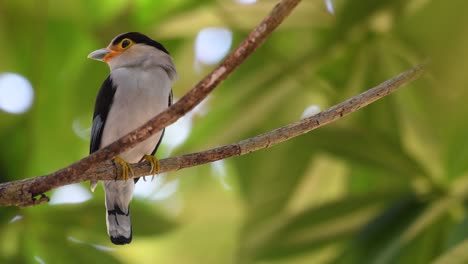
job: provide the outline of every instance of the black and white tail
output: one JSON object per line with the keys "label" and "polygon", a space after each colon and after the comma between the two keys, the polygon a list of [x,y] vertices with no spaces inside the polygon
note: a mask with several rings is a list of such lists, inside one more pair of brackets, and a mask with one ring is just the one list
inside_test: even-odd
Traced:
{"label": "black and white tail", "polygon": [[108,234],[112,243],[119,245],[129,244],[132,239],[132,230],[130,210],[129,205],[132,197],[135,181],[131,179],[126,181],[105,181],[104,186],[106,198],[106,221]]}

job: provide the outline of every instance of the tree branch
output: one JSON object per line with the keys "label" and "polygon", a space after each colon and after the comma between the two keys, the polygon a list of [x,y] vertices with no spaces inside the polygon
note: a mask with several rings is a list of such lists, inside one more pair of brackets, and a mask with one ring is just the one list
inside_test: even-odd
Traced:
{"label": "tree branch", "polygon": [[[257,49],[272,32],[276,29],[298,4],[302,0],[281,0],[263,20],[235,50],[229,54],[225,60],[176,103],[150,120],[144,125],[102,149],[84,158],[77,162],[46,176],[38,177],[42,180],[33,182],[26,180],[15,188],[11,186],[7,188],[4,183],[0,185],[0,205],[5,205],[28,206],[48,201],[47,197],[41,194],[51,189],[62,185],[67,182],[69,183],[74,182],[83,175],[86,171],[99,165],[104,162],[112,159],[119,154],[129,149],[153,135],[169,125],[173,123],[201,102],[211,92],[250,55]],[[42,195],[38,201],[34,198],[38,195]]]}
{"label": "tree branch", "polygon": [[[252,152],[270,147],[309,132],[315,129],[328,124],[344,117],[390,94],[398,89],[422,76],[425,72],[426,64],[421,64],[398,75],[364,92],[312,116],[303,119],[260,135],[231,144],[203,151],[160,160],[160,168],[159,173],[169,172],[200,165],[236,156],[244,155]],[[112,162],[106,162],[103,166],[88,171],[80,177],[83,178],[70,183],[80,182],[91,179],[104,180],[113,180],[116,176],[120,174]],[[150,162],[141,162],[131,165],[134,172],[135,178],[147,175],[151,168]]]}
{"label": "tree branch", "polygon": [[[421,64],[386,81],[364,92],[315,115],[263,134],[232,144],[196,153],[170,158],[164,159],[160,161],[160,173],[182,169],[207,163],[235,156],[244,155],[254,151],[270,147],[277,144],[311,131],[341,118],[366,106],[371,103],[384,97],[414,80],[418,79],[425,71],[425,64]],[[32,191],[32,187],[37,185],[46,186],[41,193],[48,191],[59,186],[86,181],[91,179],[100,180],[114,180],[117,175],[121,175],[116,166],[111,161],[106,161],[97,166],[92,168],[76,177],[59,178],[53,173],[49,175],[0,184],[0,206],[9,206],[14,205],[18,206],[31,205],[46,202],[47,198],[43,196],[31,204],[30,197]],[[137,164],[131,164],[134,171],[134,177],[138,177],[149,174],[150,166],[148,162],[142,162]],[[43,183],[49,183],[49,185]]]}

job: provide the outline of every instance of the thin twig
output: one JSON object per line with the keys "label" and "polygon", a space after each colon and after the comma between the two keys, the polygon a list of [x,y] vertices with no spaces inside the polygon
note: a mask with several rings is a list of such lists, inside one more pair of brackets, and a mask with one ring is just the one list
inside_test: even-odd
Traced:
{"label": "thin twig", "polygon": [[[356,111],[369,104],[388,95],[397,89],[414,80],[418,79],[425,71],[425,64],[422,64],[398,75],[360,94],[317,114],[288,125],[260,135],[232,144],[200,152],[161,160],[159,173],[166,172],[199,165],[235,156],[244,155],[257,150],[264,149],[298,136],[337,120],[351,113]],[[30,194],[32,187],[43,182],[53,182],[54,184],[42,189],[42,193],[50,190],[58,186],[86,181],[91,179],[104,180],[113,180],[120,173],[116,173],[116,167],[110,161],[101,163],[100,167],[94,167],[77,177],[59,178],[53,174],[17,181],[4,183],[0,184],[0,205],[5,206],[18,205],[22,206],[27,205],[31,205],[29,198],[22,200],[22,193]],[[146,162],[131,165],[136,178],[147,174],[150,169],[150,165]],[[38,201],[42,202],[46,201],[43,196]]]}

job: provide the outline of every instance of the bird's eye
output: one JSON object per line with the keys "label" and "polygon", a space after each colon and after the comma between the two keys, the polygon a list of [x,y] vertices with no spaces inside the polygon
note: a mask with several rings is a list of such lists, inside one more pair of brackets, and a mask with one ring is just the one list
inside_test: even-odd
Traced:
{"label": "bird's eye", "polygon": [[121,48],[125,49],[129,47],[132,43],[133,42],[129,39],[125,39],[121,41]]}

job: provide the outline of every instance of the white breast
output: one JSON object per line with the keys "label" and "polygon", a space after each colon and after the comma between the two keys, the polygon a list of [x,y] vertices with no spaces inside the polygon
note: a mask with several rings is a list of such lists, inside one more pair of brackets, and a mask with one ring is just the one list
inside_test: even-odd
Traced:
{"label": "white breast", "polygon": [[[111,72],[111,79],[116,87],[116,91],[112,105],[106,120],[101,141],[101,148],[111,143],[142,125],[150,119],[167,108],[171,89],[171,82],[166,72],[160,67],[153,67],[146,70],[139,68],[120,68],[116,69]],[[139,162],[145,153],[150,155],[161,137],[161,131],[131,149],[123,153],[119,156],[131,163]]]}

